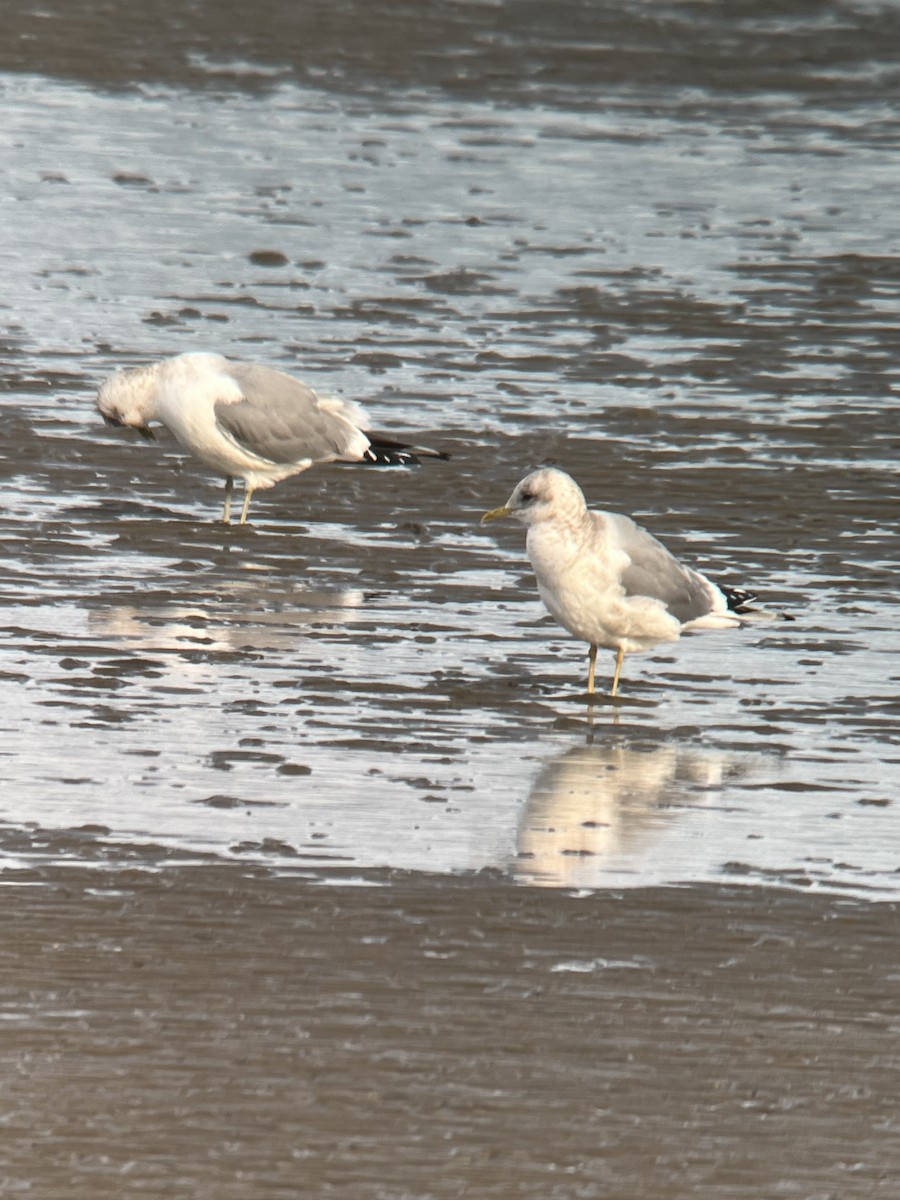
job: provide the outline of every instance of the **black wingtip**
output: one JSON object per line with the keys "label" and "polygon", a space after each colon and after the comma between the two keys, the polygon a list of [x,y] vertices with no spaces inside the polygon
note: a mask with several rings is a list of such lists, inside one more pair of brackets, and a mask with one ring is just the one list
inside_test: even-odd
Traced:
{"label": "black wingtip", "polygon": [[774,612],[769,610],[763,611],[752,607],[752,603],[758,599],[756,594],[746,590],[719,584],[719,589],[725,596],[728,609],[739,615],[748,615],[756,613],[762,616],[774,617],[786,621],[793,621],[797,619],[791,614],[780,611]]}
{"label": "black wingtip", "polygon": [[746,590],[719,584],[719,587],[726,599],[728,609],[739,614],[753,611],[750,605],[759,598],[756,594]]}
{"label": "black wingtip", "polygon": [[419,465],[422,458],[432,458],[445,461],[451,458],[449,454],[428,448],[402,443],[386,438],[369,434],[370,444],[361,461],[375,466]]}

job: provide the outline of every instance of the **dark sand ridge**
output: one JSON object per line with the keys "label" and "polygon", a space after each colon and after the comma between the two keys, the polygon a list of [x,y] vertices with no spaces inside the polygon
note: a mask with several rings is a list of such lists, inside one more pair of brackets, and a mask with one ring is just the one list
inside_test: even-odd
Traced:
{"label": "dark sand ridge", "polygon": [[496,880],[371,875],[372,886],[329,885],[232,866],[165,867],[159,872],[108,867],[47,867],[7,873],[3,950],[4,1194],[82,1200],[145,1195],[176,1197],[383,1197],[652,1195],[663,1200],[734,1196],[893,1196],[897,1177],[897,907],[741,887],[640,890],[575,898],[562,892],[511,888]]}

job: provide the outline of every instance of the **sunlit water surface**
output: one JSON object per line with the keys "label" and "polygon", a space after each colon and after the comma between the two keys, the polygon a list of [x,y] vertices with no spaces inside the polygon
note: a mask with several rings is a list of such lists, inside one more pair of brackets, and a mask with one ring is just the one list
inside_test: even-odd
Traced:
{"label": "sunlit water surface", "polygon": [[[885,99],[876,86],[849,101],[846,66],[718,95],[710,81],[543,86],[444,87],[419,78],[358,87],[299,77],[261,55],[225,61],[199,51],[184,56],[184,79],[137,73],[128,87],[20,69],[0,75],[6,184],[1,228],[3,373],[0,816],[20,862],[72,857],[146,864],[211,855],[361,881],[382,867],[443,873],[492,870],[526,885],[583,889],[727,879],[895,897],[900,879],[896,484],[899,261],[893,249],[900,165],[885,149]],[[323,468],[258,497],[249,529],[217,526],[221,487],[166,440],[149,447],[105,429],[91,408],[95,387],[108,371],[191,348],[257,358],[365,402],[378,427],[416,435],[453,455],[409,472]],[[520,475],[543,460],[572,471],[595,506],[630,512],[699,568],[754,589],[797,621],[689,638],[627,662],[621,706],[584,703],[585,653],[545,616],[532,586],[519,529],[480,529],[479,512],[503,501]]]}

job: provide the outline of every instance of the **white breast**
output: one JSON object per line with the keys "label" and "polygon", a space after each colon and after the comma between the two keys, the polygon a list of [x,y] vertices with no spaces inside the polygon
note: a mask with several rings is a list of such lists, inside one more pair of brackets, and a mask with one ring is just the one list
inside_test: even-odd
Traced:
{"label": "white breast", "polygon": [[[532,526],[528,531],[527,552],[535,572],[539,594],[553,617],[574,636],[595,645],[613,648],[623,645],[628,652],[644,649],[661,641],[677,640],[681,625],[657,601],[644,597],[626,597],[619,578],[629,560],[598,523],[588,530],[546,521]],[[590,546],[585,544],[583,535],[590,532]]]}
{"label": "white breast", "polygon": [[176,358],[165,363],[159,379],[156,406],[157,417],[179,442],[212,468],[224,474],[255,478],[259,473],[258,483],[265,487],[263,480],[273,481],[273,473],[268,470],[265,461],[245,450],[223,434],[216,421],[215,405],[220,402],[236,402],[244,399],[240,388],[227,372],[227,360],[217,355],[193,355],[189,358],[203,363]]}

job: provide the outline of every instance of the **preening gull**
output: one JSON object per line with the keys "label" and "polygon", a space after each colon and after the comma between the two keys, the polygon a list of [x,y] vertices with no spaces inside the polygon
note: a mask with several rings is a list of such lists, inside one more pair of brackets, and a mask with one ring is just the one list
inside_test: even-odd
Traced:
{"label": "preening gull", "polygon": [[151,421],[165,426],[179,442],[205,464],[226,477],[223,521],[229,524],[234,477],[244,478],[245,491],[240,523],[245,524],[252,492],[269,487],[318,463],[416,464],[420,456],[446,458],[445,454],[364,432],[369,420],[361,407],[350,401],[318,393],[286,373],[256,363],[232,361],[217,353],[185,353],[142,368],[118,371],[101,386],[96,404],[107,425],[134,427],[144,437],[153,440]]}
{"label": "preening gull", "polygon": [[734,627],[754,618],[791,617],[748,607],[757,596],[750,592],[717,584],[678,561],[663,545],[626,515],[589,511],[582,491],[571,477],[558,469],[546,468],[531,473],[518,484],[506,504],[483,514],[483,522],[506,516],[514,517],[527,527],[527,553],[535,573],[538,592],[553,617],[574,636],[589,643],[588,693],[593,695],[597,651],[600,646],[617,652],[611,695],[616,696],[625,653],[646,651],[661,642],[676,641],[684,630]]}

